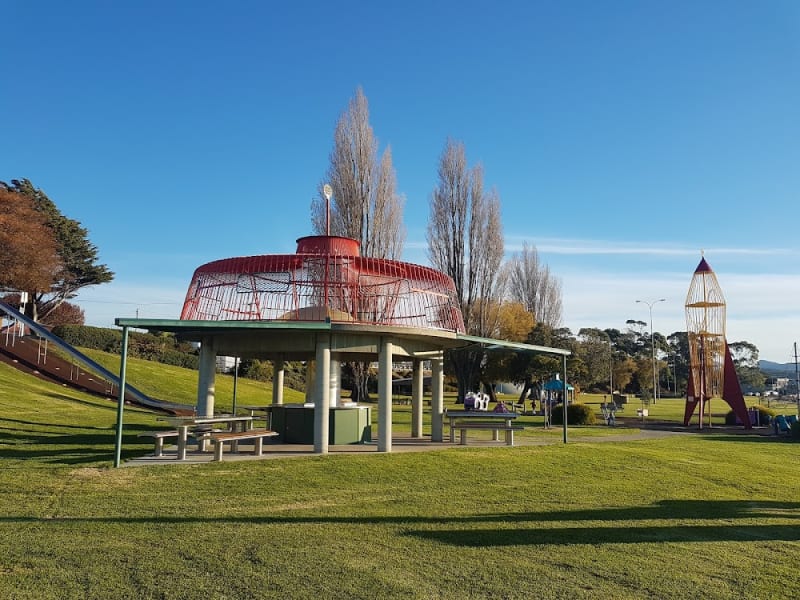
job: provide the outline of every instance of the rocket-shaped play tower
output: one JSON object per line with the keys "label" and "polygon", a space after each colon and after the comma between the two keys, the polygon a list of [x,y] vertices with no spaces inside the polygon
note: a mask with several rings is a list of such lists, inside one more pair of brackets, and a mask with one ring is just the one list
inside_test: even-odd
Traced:
{"label": "rocket-shaped play tower", "polygon": [[731,408],[747,429],[751,427],[749,417],[725,336],[726,306],[722,291],[713,271],[703,257],[694,273],[685,304],[689,350],[690,371],[687,388],[684,425],[688,425],[695,410],[699,406],[698,422],[701,429],[707,416],[709,425],[711,416],[710,401],[712,397],[721,397]]}

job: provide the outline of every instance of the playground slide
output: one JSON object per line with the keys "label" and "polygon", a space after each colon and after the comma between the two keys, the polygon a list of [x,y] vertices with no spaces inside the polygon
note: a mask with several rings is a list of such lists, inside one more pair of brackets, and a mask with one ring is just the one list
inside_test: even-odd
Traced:
{"label": "playground slide", "polygon": [[[4,313],[10,318],[22,323],[43,338],[65,352],[88,369],[119,387],[120,383],[119,377],[102,366],[45,328],[6,303],[0,302],[0,314]],[[155,400],[151,398],[126,382],[126,398],[129,394],[140,405],[172,412],[185,412],[188,407],[184,405]]]}
{"label": "playground slide", "polygon": [[786,415],[780,414],[773,417],[772,422],[773,431],[776,436],[783,433],[791,435],[792,434],[794,425],[799,421],[798,416],[795,414]]}

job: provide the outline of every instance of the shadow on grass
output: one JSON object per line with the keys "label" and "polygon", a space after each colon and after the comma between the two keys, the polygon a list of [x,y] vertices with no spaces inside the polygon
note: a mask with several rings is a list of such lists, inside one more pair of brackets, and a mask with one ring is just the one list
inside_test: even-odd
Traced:
{"label": "shadow on grass", "polygon": [[705,439],[709,441],[735,442],[742,443],[773,443],[800,442],[800,440],[784,434],[779,436],[762,434],[758,435],[738,435],[719,434],[715,435],[708,435]]}
{"label": "shadow on grass", "polygon": [[[0,428],[6,430],[0,450],[0,459],[21,460],[36,459],[37,461],[53,465],[76,465],[109,461],[113,460],[116,437],[116,428],[88,427],[81,428],[87,433],[69,432],[63,434],[14,429]],[[122,458],[130,458],[141,455],[152,447],[152,442],[137,437],[139,432],[159,428],[141,425],[137,430],[124,433],[122,440],[123,447]],[[62,427],[66,429],[82,429],[71,425],[47,425],[49,431]],[[33,426],[42,425],[38,423],[28,423]]]}
{"label": "shadow on grass", "polygon": [[487,547],[533,545],[621,544],[679,542],[770,541],[800,541],[800,526],[787,525],[713,525],[693,526],[679,525],[677,526],[591,527],[587,528],[563,527],[548,529],[533,528],[508,530],[484,529],[474,529],[435,531],[425,530],[407,531],[406,535],[455,546],[472,547]]}
{"label": "shadow on grass", "polygon": [[[46,422],[48,421],[29,421],[2,417],[4,418],[0,418],[0,422],[4,422],[30,426],[46,427],[50,430],[58,428],[59,429],[93,430],[100,430],[107,431],[109,427],[105,427],[86,425],[74,425]],[[11,432],[18,432],[21,430],[0,426],[0,428],[6,429]]]}
{"label": "shadow on grass", "polygon": [[[404,516],[308,516],[298,515],[224,516],[219,517],[150,515],[127,517],[80,517],[70,516],[62,518],[0,517],[0,523],[44,523],[55,525],[62,523],[148,524],[158,526],[197,524],[304,525],[395,525],[406,528],[401,534],[454,546],[479,547],[531,545],[617,544],[677,542],[760,541],[800,541],[800,524],[752,523],[759,519],[800,520],[800,502],[750,501],[665,500],[651,506],[569,511],[535,512],[514,512],[450,517]],[[686,520],[724,520],[725,524],[690,524]],[[576,521],[598,521],[603,524],[575,525]],[[669,520],[684,521],[673,525],[662,523]],[[492,523],[503,523],[504,527],[491,527]],[[642,521],[658,521],[650,526]],[[747,523],[736,523],[741,519],[746,519]]]}
{"label": "shadow on grass", "polygon": [[[677,423],[661,422],[659,423],[648,423],[641,428],[645,431],[669,431],[675,433],[682,433],[696,436],[708,441],[718,441],[748,443],[771,443],[792,441],[792,437],[784,433],[780,435],[775,435],[772,428],[763,426],[745,430],[742,426],[722,426],[718,425],[710,428],[698,429],[696,425],[683,426]],[[628,424],[618,427],[620,429],[635,428],[635,425]]]}

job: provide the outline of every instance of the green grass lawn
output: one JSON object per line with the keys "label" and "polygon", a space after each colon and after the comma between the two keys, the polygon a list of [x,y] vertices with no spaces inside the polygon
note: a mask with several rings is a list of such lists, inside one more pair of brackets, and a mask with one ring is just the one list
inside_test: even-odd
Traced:
{"label": "green grass lawn", "polygon": [[[602,441],[610,427],[570,428],[571,444],[453,448],[434,452],[311,456],[269,460],[112,469],[115,403],[29,378],[0,363],[0,598],[315,598],[791,598],[800,595],[797,571],[800,554],[800,445],[775,437],[722,432],[681,434],[650,441]],[[152,443],[139,444],[135,433],[156,425],[152,412],[126,407],[125,457],[150,452]],[[154,390],[177,386],[174,372],[162,377],[158,366],[148,377]],[[397,427],[408,419],[408,410],[394,407]],[[556,435],[539,429],[534,416],[528,435]]]}
{"label": "green grass lawn", "polygon": [[[129,357],[126,368],[126,381],[144,393],[156,399],[195,406],[197,397],[197,371]],[[236,383],[237,405],[253,405],[272,403],[272,384],[239,377]],[[228,411],[232,409],[234,380],[233,376],[217,373],[215,383],[216,393],[215,408],[217,412]],[[120,368],[120,356],[92,349],[81,349],[82,352],[113,373],[118,373]],[[304,394],[285,387],[284,394],[284,402],[303,402]]]}

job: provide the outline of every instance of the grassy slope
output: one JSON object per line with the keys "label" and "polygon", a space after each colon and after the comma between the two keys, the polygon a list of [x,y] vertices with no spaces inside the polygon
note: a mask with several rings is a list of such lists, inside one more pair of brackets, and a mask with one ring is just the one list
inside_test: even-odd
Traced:
{"label": "grassy slope", "polygon": [[[388,597],[419,598],[782,598],[800,595],[796,571],[800,548],[800,476],[796,467],[800,446],[773,438],[694,434],[647,442],[586,442],[524,447],[469,448],[410,454],[339,455],[189,466],[110,469],[115,411],[113,403],[40,382],[0,364],[0,597],[19,598],[377,598]],[[151,427],[155,417],[146,411],[126,409],[126,421],[132,429]],[[126,439],[126,451],[135,450],[135,439]]]}
{"label": "grassy slope", "polygon": [[[126,380],[143,392],[157,399],[191,405],[196,404],[197,386],[197,371],[129,357],[126,370]],[[237,404],[242,405],[271,403],[272,384],[239,378],[237,382]],[[233,398],[233,377],[229,375],[217,374],[215,383],[216,393],[215,407],[218,412],[231,409]],[[113,373],[118,373],[120,366],[120,356],[88,348],[80,350]],[[303,402],[303,394],[286,387],[284,391],[285,402]]]}

